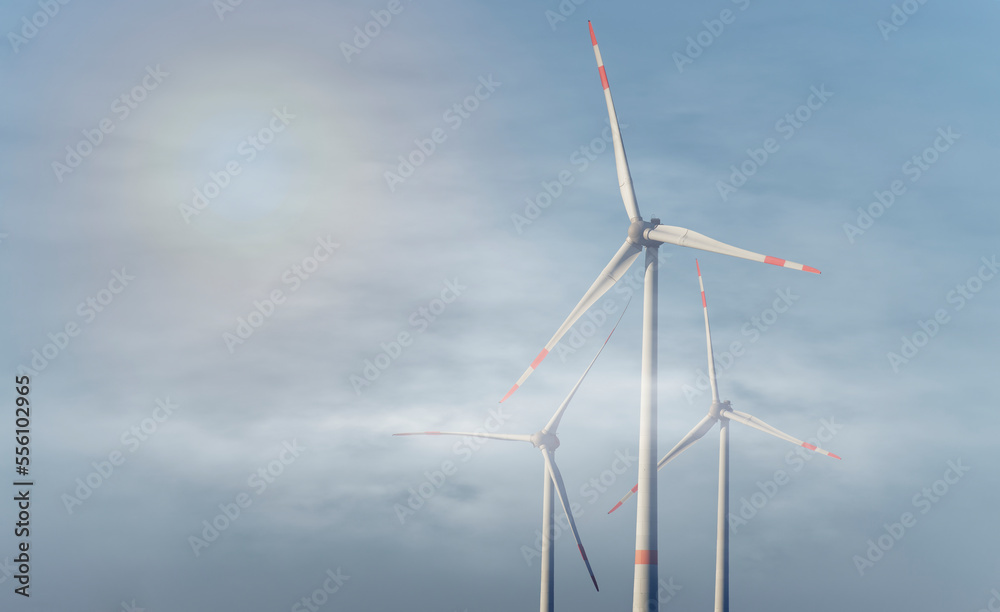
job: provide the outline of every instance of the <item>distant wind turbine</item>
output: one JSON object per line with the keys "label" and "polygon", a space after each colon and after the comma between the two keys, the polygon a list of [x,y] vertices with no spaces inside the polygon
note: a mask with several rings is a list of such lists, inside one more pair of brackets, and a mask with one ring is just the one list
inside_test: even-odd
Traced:
{"label": "distant wind turbine", "polygon": [[617,327],[628,306],[628,302],[608,336],[587,368],[545,426],[538,432],[528,435],[519,435],[461,432],[442,432],[438,431],[392,434],[398,436],[425,435],[445,435],[468,436],[513,441],[529,442],[541,451],[545,464],[545,470],[543,488],[543,513],[540,612],[554,612],[554,545],[552,541],[554,511],[552,502],[553,488],[558,492],[559,499],[577,543],[581,555],[595,587],[599,591],[597,582],[581,540],[571,509],[563,479],[554,458],[554,454],[560,443],[556,434],[561,419],[567,407]]}
{"label": "distant wind turbine", "polygon": [[[728,522],[729,508],[729,420],[739,422],[802,447],[837,459],[841,457],[807,442],[792,437],[748,414],[732,409],[730,401],[720,402],[718,393],[706,298],[699,264],[696,260],[705,321],[709,376],[712,394],[712,403],[706,416],[669,452],[656,464],[659,470],[702,437],[718,422],[720,423],[720,453],[717,530],[715,604],[714,612],[729,612],[729,526]],[[609,514],[617,509],[637,491],[637,484],[610,510]]]}
{"label": "distant wind turbine", "polygon": [[638,473],[639,478],[633,598],[633,612],[656,612],[658,608],[658,569],[656,461],[657,449],[657,415],[658,249],[661,244],[673,244],[818,274],[820,270],[790,261],[749,251],[727,244],[686,228],[660,224],[660,219],[643,220],[638,207],[607,75],[592,26],[588,23],[593,47],[608,111],[614,149],[619,187],[629,220],[626,239],[620,248],[548,342],[517,381],[500,401],[506,400],[524,383],[561,339],[590,307],[622,277],[640,253],[645,249],[645,258],[640,405],[640,420]]}

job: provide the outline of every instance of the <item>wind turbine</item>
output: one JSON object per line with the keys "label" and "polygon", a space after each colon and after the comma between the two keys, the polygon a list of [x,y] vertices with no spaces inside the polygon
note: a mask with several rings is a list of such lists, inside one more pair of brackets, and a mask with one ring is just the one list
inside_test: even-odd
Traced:
{"label": "wind turbine", "polygon": [[[656,469],[660,469],[701,438],[719,421],[720,425],[719,475],[716,562],[715,612],[728,612],[729,554],[729,421],[736,421],[805,448],[837,459],[841,457],[807,442],[795,438],[746,413],[732,409],[730,401],[720,402],[717,385],[706,298],[699,264],[696,260],[705,320],[709,378],[712,394],[712,403],[706,416],[670,451],[658,463]],[[608,513],[615,511],[637,491],[637,484]]]}
{"label": "wind turbine", "polygon": [[562,417],[567,407],[617,327],[628,306],[627,302],[621,315],[595,356],[579,379],[546,425],[536,433],[528,435],[516,435],[485,433],[457,432],[442,432],[436,431],[392,434],[398,436],[423,435],[453,435],[514,441],[529,442],[535,447],[541,450],[545,464],[545,470],[543,488],[543,512],[541,580],[540,612],[552,612],[554,608],[554,545],[552,541],[552,534],[554,511],[552,502],[553,488],[557,491],[563,509],[567,517],[581,555],[595,587],[599,591],[598,585],[577,529],[561,474],[555,462],[554,454],[560,443],[556,433]]}
{"label": "wind turbine", "polygon": [[657,588],[658,580],[657,563],[658,559],[656,506],[657,494],[655,472],[657,449],[656,431],[657,425],[656,397],[657,385],[657,339],[658,249],[661,244],[671,244],[713,252],[808,272],[819,273],[815,268],[738,248],[685,228],[661,224],[658,218],[643,220],[638,207],[607,77],[592,25],[587,21],[610,120],[619,186],[630,224],[623,244],[552,337],[517,381],[500,401],[506,400],[520,387],[579,318],[622,276],[645,247],[644,299],[640,404],[639,478],[633,601],[633,612],[655,612],[658,608]]}

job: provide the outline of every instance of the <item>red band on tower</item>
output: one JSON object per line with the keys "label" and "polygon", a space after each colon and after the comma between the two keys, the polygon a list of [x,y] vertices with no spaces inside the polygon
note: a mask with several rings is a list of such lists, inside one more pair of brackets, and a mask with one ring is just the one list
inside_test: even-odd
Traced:
{"label": "red band on tower", "polygon": [[656,550],[636,550],[635,555],[635,565],[658,565],[657,552]]}

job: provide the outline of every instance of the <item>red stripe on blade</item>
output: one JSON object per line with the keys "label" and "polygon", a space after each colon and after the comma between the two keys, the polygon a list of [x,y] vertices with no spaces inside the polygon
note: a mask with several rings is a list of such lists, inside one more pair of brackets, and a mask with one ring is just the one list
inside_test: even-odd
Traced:
{"label": "red stripe on blade", "polygon": [[530,366],[532,369],[536,368],[541,361],[546,357],[549,352],[547,349],[542,349],[542,350],[531,364]]}
{"label": "red stripe on blade", "polygon": [[604,66],[603,65],[599,67],[599,71],[602,83],[603,89],[608,91],[609,87],[609,84]]}
{"label": "red stripe on blade", "polygon": [[828,453],[828,456],[832,457],[839,460],[843,460],[842,459],[841,457],[837,455],[832,453]]}
{"label": "red stripe on blade", "polygon": [[613,513],[616,510],[623,505],[622,502],[618,502],[608,513],[609,514]]}
{"label": "red stripe on blade", "polygon": [[803,271],[819,274],[821,273],[819,270],[812,267],[803,265]]}
{"label": "red stripe on blade", "polygon": [[635,565],[658,565],[658,556],[656,550],[636,550],[635,555]]}
{"label": "red stripe on blade", "polygon": [[765,256],[765,263],[780,266],[784,266],[786,260],[769,256]]}
{"label": "red stripe on blade", "polygon": [[816,450],[816,446],[806,442],[803,442],[802,445],[803,447],[808,449],[811,450]]}
{"label": "red stripe on blade", "polygon": [[507,399],[519,388],[519,384],[514,384],[510,390],[507,393],[500,401],[500,403],[501,403]]}
{"label": "red stripe on blade", "polygon": [[592,43],[595,47],[597,44],[596,38],[592,24],[589,20],[588,25],[592,42]]}
{"label": "red stripe on blade", "polygon": [[705,294],[704,290],[703,292],[702,290],[701,294],[703,305],[703,307],[707,308],[707,304]]}

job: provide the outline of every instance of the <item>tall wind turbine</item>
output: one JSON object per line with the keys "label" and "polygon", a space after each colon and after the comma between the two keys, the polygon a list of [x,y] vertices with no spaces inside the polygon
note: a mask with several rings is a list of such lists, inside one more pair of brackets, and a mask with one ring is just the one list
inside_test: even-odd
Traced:
{"label": "tall wind turbine", "polygon": [[625,241],[583,297],[523,374],[500,401],[506,400],[520,387],[572,326],[625,272],[645,247],[644,301],[640,404],[639,478],[633,601],[633,612],[654,612],[658,609],[657,586],[657,527],[656,508],[657,494],[655,472],[657,449],[656,437],[657,419],[656,403],[657,341],[658,248],[662,244],[671,244],[713,252],[808,272],[819,273],[815,268],[738,248],[685,228],[660,224],[660,219],[643,220],[638,207],[607,77],[592,25],[588,22],[593,47],[603,88],[612,133],[619,187],[630,223]]}
{"label": "tall wind turbine", "polygon": [[422,435],[453,435],[514,441],[530,442],[533,446],[541,450],[545,464],[545,470],[543,488],[543,513],[540,612],[554,612],[554,545],[552,541],[552,532],[554,521],[552,498],[555,487],[584,562],[595,587],[599,591],[598,585],[577,529],[561,474],[555,462],[554,454],[560,443],[556,434],[561,419],[571,400],[615,331],[628,305],[627,302],[615,325],[591,362],[549,421],[540,431],[529,435],[515,435],[484,433],[456,432],[437,432],[397,433],[396,436]]}
{"label": "tall wind turbine", "polygon": [[[792,437],[748,414],[732,409],[730,401],[720,402],[718,393],[706,298],[699,264],[696,259],[705,322],[709,377],[712,394],[712,403],[706,416],[670,451],[658,463],[656,469],[660,469],[706,434],[716,422],[720,423],[719,479],[717,529],[715,603],[714,612],[729,612],[729,563],[729,421],[736,421],[805,448],[837,459],[841,457],[807,442]],[[637,484],[610,510],[609,514],[617,509],[637,491]]]}

